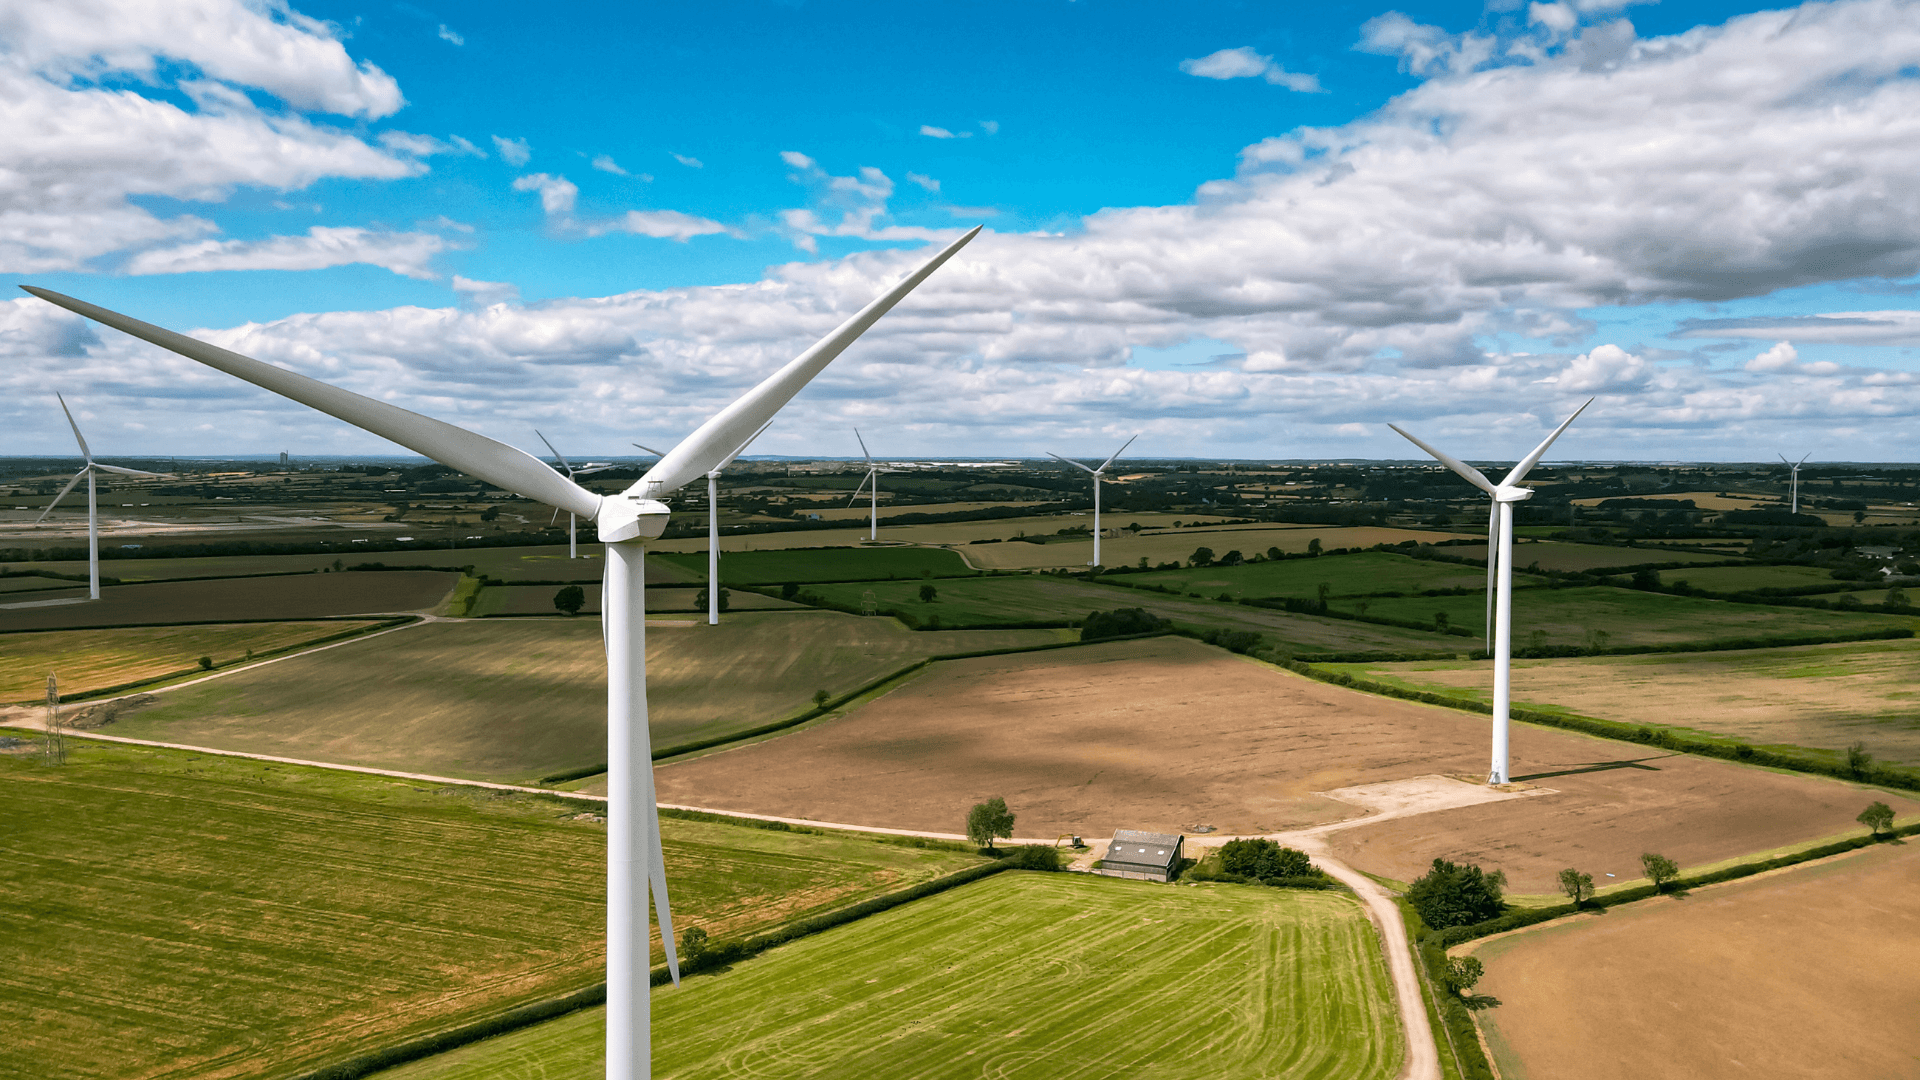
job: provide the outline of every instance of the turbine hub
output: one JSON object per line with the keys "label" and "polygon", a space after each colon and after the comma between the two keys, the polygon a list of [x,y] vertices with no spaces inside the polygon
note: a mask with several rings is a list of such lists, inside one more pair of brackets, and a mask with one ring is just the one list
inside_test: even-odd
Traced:
{"label": "turbine hub", "polygon": [[663,534],[670,515],[670,508],[665,504],[656,500],[624,494],[603,497],[596,518],[599,540],[608,543],[655,539]]}
{"label": "turbine hub", "polygon": [[1534,494],[1533,489],[1515,486],[1502,485],[1495,490],[1494,497],[1495,501],[1503,503],[1517,503],[1531,498]]}

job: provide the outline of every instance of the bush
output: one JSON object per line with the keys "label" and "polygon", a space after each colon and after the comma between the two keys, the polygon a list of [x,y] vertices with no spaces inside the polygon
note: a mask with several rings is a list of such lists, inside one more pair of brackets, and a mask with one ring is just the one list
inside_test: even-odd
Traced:
{"label": "bush", "polygon": [[1222,872],[1253,878],[1305,877],[1315,874],[1308,856],[1303,852],[1282,846],[1270,839],[1237,839],[1228,842],[1221,848],[1220,865]]}
{"label": "bush", "polygon": [[1470,864],[1457,864],[1436,858],[1427,874],[1412,883],[1406,895],[1427,925],[1437,930],[1470,925],[1498,917],[1507,910],[1503,899],[1504,875],[1498,872],[1489,874]]}
{"label": "bush", "polygon": [[1014,869],[1045,871],[1060,871],[1063,867],[1063,860],[1057,848],[1049,845],[1034,844],[1020,846],[1014,849],[1006,859],[1009,866]]}
{"label": "bush", "polygon": [[198,665],[203,670],[212,670],[214,666],[214,662],[210,656],[202,656],[198,658]]}
{"label": "bush", "polygon": [[1083,642],[1130,635],[1164,632],[1172,626],[1170,621],[1156,616],[1142,608],[1120,608],[1109,612],[1091,611],[1082,623],[1081,638]]}

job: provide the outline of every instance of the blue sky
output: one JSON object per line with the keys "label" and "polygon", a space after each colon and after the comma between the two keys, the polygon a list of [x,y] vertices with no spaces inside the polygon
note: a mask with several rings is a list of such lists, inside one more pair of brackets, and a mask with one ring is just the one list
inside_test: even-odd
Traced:
{"label": "blue sky", "polygon": [[[1584,446],[1591,456],[1739,458],[1767,439],[1857,458],[1911,458],[1919,322],[1908,286],[1920,262],[1906,125],[1920,52],[1911,5],[1865,1],[1782,11],[1722,4],[1137,4],[1107,3],[568,5],[261,4],[184,0],[171,23],[117,0],[125,17],[83,20],[49,7],[0,25],[0,117],[39,117],[45,128],[1,156],[0,280],[43,285],[222,342],[523,444],[528,422],[571,426],[587,446],[674,437],[844,316],[938,239],[983,222],[991,237],[880,327],[768,437],[776,453],[844,452],[819,430],[885,426],[902,454],[1021,454],[1147,430],[1141,448],[1241,456],[1404,456],[1383,422],[1406,419],[1498,455],[1592,393],[1604,397]],[[377,443],[21,301],[0,301],[6,453],[59,452],[63,434],[31,401],[60,385],[128,452],[351,452]]]}

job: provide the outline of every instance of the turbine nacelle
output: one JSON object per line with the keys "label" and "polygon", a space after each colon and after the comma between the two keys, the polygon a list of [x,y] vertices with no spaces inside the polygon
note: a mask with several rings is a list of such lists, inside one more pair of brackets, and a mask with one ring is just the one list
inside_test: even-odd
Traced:
{"label": "turbine nacelle", "polygon": [[1503,484],[1495,488],[1492,494],[1494,500],[1501,503],[1516,503],[1528,500],[1535,494],[1533,489]]}
{"label": "turbine nacelle", "polygon": [[621,494],[603,498],[593,519],[596,523],[599,539],[605,543],[618,543],[627,541],[656,539],[664,533],[671,511],[665,503],[640,496]]}

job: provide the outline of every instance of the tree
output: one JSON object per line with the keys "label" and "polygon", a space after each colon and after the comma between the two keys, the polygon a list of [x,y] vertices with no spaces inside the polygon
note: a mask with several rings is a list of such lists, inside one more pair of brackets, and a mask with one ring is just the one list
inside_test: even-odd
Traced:
{"label": "tree", "polygon": [[1636,590],[1649,591],[1659,590],[1660,586],[1660,577],[1657,571],[1649,569],[1644,569],[1633,573],[1630,586]]}
{"label": "tree", "polygon": [[1405,895],[1428,926],[1435,930],[1473,924],[1497,917],[1505,911],[1503,896],[1505,877],[1500,872],[1486,873],[1476,866],[1451,862],[1436,858],[1427,874],[1412,883]]}
{"label": "tree", "polygon": [[1270,839],[1239,839],[1228,841],[1221,849],[1221,868],[1223,872],[1256,879],[1302,877],[1314,876],[1314,870],[1309,858],[1304,852],[1282,846]]}
{"label": "tree", "polygon": [[998,838],[1011,838],[1016,816],[1007,807],[1004,798],[997,796],[972,807],[967,817],[966,832],[969,840],[979,846],[993,849],[993,839]]}
{"label": "tree", "polygon": [[1082,622],[1081,638],[1083,642],[1128,635],[1159,632],[1171,627],[1170,621],[1156,616],[1142,608],[1124,608],[1108,612],[1091,611]]}
{"label": "tree", "polygon": [[781,591],[781,596],[783,600],[794,601],[800,590],[800,586],[796,583],[790,583],[782,584]]}
{"label": "tree", "polygon": [[689,927],[680,934],[678,953],[682,964],[686,969],[697,969],[709,953],[709,937],[704,929],[697,927]]}
{"label": "tree", "polygon": [[922,603],[929,603],[934,602],[937,596],[937,588],[931,584],[922,584],[919,588],[919,597]]}
{"label": "tree", "polygon": [[1195,567],[1207,567],[1212,565],[1214,561],[1214,553],[1209,547],[1199,547],[1190,558],[1190,564]]}
{"label": "tree", "polygon": [[1856,741],[1847,747],[1845,757],[1846,768],[1850,776],[1857,778],[1863,777],[1869,772],[1873,759],[1873,755],[1865,750],[1864,742]]}
{"label": "tree", "polygon": [[1853,520],[1856,525],[1862,524],[1865,514],[1863,511],[1855,511],[1853,514]]}
{"label": "tree", "polygon": [[1219,559],[1217,565],[1224,567],[1228,567],[1242,565],[1246,560],[1238,549],[1229,551]]}
{"label": "tree", "polygon": [[[696,610],[705,610],[709,604],[709,591],[705,588],[701,588],[696,594],[694,606]],[[730,591],[722,587],[719,593],[719,610],[724,612],[730,609]]]}
{"label": "tree", "polygon": [[1477,983],[1484,973],[1483,963],[1475,957],[1466,957],[1450,957],[1441,976],[1443,983],[1454,993],[1463,995]]}
{"label": "tree", "polygon": [[1312,556],[1317,556],[1321,554],[1323,549],[1320,538],[1316,537],[1310,539],[1308,544],[1307,553]]}
{"label": "tree", "polygon": [[1654,883],[1657,892],[1663,892],[1667,883],[1676,879],[1679,875],[1679,869],[1673,861],[1657,853],[1644,853],[1641,858],[1642,865],[1647,877]]}
{"label": "tree", "polygon": [[1886,607],[1897,608],[1907,608],[1912,605],[1904,588],[1896,587],[1889,588],[1882,602]]}
{"label": "tree", "polygon": [[832,697],[826,689],[818,689],[813,696],[812,700],[816,708],[824,709]]}
{"label": "tree", "polygon": [[214,662],[210,656],[202,656],[198,658],[198,665],[203,670],[212,670],[214,666]]}
{"label": "tree", "polygon": [[1855,820],[1868,827],[1872,836],[1877,837],[1883,833],[1891,834],[1894,820],[1894,812],[1888,804],[1880,801],[1874,801]]}
{"label": "tree", "polygon": [[570,617],[575,616],[585,605],[586,600],[584,592],[579,585],[569,585],[560,589],[554,596],[553,601],[554,607]]}
{"label": "tree", "polygon": [[1284,554],[1275,546],[1270,546],[1266,553],[1267,558],[1271,561],[1279,561],[1284,558]]}
{"label": "tree", "polygon": [[1570,868],[1559,872],[1559,882],[1562,890],[1577,908],[1594,894],[1594,886],[1591,874],[1582,873],[1575,869]]}
{"label": "tree", "polygon": [[1327,610],[1331,588],[1331,584],[1326,582],[1322,582],[1317,584],[1317,594],[1318,604],[1321,610]]}
{"label": "tree", "polygon": [[479,519],[483,522],[491,522],[496,520],[499,515],[499,507],[489,507],[479,515]]}
{"label": "tree", "polygon": [[1449,625],[1449,617],[1446,611],[1436,611],[1434,618],[1434,624],[1437,629],[1443,631],[1447,629]]}

